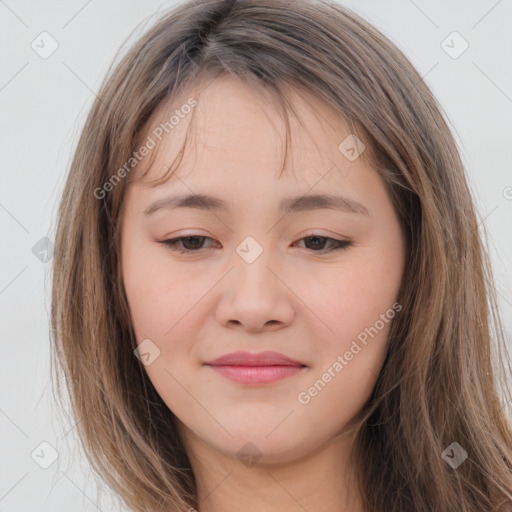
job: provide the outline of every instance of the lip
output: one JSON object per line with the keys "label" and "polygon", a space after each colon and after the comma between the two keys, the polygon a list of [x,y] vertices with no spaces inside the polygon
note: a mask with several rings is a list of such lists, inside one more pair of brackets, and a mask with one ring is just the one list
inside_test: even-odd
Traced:
{"label": "lip", "polygon": [[280,353],[272,351],[266,351],[255,354],[243,351],[237,351],[222,356],[205,364],[212,366],[222,365],[237,366],[306,366],[302,363],[292,359]]}
{"label": "lip", "polygon": [[264,384],[278,381],[296,374],[306,368],[307,366],[278,352],[266,351],[255,354],[247,352],[239,351],[224,355],[216,359],[205,364],[224,377],[235,382],[249,384]]}

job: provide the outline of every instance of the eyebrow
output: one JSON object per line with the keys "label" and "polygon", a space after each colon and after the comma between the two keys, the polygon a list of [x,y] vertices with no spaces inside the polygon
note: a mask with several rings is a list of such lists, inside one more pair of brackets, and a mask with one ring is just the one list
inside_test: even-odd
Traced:
{"label": "eyebrow", "polygon": [[[279,208],[281,212],[286,213],[299,212],[320,209],[331,209],[370,216],[369,211],[363,204],[353,199],[347,197],[324,194],[317,194],[313,195],[307,195],[283,199],[280,204]],[[219,198],[203,194],[187,194],[189,195],[171,196],[160,199],[152,203],[144,210],[144,214],[148,216],[161,209],[192,208],[204,210],[221,211],[229,211],[228,203]]]}

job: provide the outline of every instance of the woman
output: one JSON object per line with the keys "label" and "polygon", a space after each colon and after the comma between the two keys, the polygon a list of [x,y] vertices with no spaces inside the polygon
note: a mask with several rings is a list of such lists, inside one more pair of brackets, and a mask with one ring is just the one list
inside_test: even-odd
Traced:
{"label": "woman", "polygon": [[[73,160],[59,212],[52,303],[55,356],[62,367],[86,453],[96,470],[132,510],[205,511],[253,510],[434,511],[506,511],[512,508],[512,435],[502,404],[511,398],[505,371],[511,372],[492,286],[492,279],[458,150],[434,96],[404,55],[371,25],[336,3],[307,0],[190,1],[169,12],[136,43],[105,82],[87,120]],[[492,365],[491,331],[501,352]]]}

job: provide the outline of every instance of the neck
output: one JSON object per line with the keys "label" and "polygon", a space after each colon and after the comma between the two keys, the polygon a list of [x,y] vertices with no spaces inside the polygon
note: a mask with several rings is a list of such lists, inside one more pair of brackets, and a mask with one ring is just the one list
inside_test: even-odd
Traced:
{"label": "neck", "polygon": [[243,462],[233,455],[220,452],[197,437],[182,424],[179,432],[184,440],[196,481],[198,498],[198,512],[237,512],[242,509],[246,512],[296,512],[301,510],[309,512],[364,512],[358,488],[355,468],[349,463],[348,455],[353,443],[353,436],[349,433],[331,440],[328,444],[317,448],[301,458],[295,458],[288,456],[286,461],[264,464],[250,459]]}

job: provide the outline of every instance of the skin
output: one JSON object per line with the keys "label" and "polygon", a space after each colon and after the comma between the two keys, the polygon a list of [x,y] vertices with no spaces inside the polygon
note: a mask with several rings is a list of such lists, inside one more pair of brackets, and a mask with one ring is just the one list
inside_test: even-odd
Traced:
{"label": "skin", "polygon": [[[123,278],[138,344],[148,337],[161,352],[145,369],[155,388],[176,417],[176,424],[185,445],[197,481],[200,512],[219,512],[250,511],[363,511],[355,480],[355,469],[348,461],[354,425],[375,384],[386,354],[389,321],[307,404],[299,403],[298,394],[308,390],[348,349],[360,333],[374,324],[396,301],[404,265],[404,244],[399,222],[380,177],[365,160],[365,153],[351,163],[337,147],[351,133],[346,123],[318,98],[294,95],[294,105],[304,126],[291,116],[291,153],[286,173],[279,179],[283,156],[285,125],[270,97],[232,77],[222,77],[188,95],[197,98],[193,136],[179,168],[168,181],[154,189],[137,182],[130,184],[123,204],[121,257]],[[306,365],[300,373],[273,383],[254,386],[232,382],[203,364],[238,349],[256,353],[266,350],[277,351]],[[282,198],[321,193],[344,195],[365,205],[368,215],[331,209],[320,209],[280,214],[277,207]],[[142,212],[154,201],[170,195],[195,192],[216,196],[228,202],[228,212],[187,208],[161,209],[148,216]],[[158,146],[147,179],[160,177],[181,148],[190,116],[186,116]],[[248,264],[235,250],[250,235],[264,250],[256,260]],[[181,236],[209,237],[184,244],[192,251],[184,255],[159,242]],[[250,442],[261,456],[255,465],[245,464],[237,454]],[[303,238],[312,235],[352,242],[348,248],[327,252],[329,241]],[[176,101],[159,112],[159,122],[181,104]],[[147,158],[132,172],[138,177],[146,168]]]}

